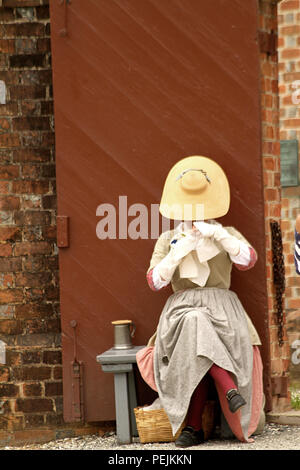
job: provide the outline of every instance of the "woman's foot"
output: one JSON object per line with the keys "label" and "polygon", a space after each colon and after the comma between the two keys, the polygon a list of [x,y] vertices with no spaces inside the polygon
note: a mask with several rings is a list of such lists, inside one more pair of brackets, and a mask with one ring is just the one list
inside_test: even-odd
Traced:
{"label": "woman's foot", "polygon": [[182,448],[194,446],[200,444],[204,442],[204,434],[202,429],[196,432],[192,426],[186,426],[182,431],[180,435],[175,442],[175,446],[178,447],[184,447]]}
{"label": "woman's foot", "polygon": [[246,404],[246,402],[236,389],[231,389],[226,393],[226,397],[228,401],[230,411],[233,413],[235,413],[239,409]]}

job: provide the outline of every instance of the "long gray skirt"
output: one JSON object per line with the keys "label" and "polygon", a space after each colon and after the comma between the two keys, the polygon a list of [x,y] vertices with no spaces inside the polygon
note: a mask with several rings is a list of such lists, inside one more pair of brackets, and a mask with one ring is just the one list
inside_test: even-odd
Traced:
{"label": "long gray skirt", "polygon": [[253,349],[248,328],[247,315],[236,294],[230,290],[215,288],[195,288],[176,292],[168,298],[160,317],[155,345],[154,360],[154,375],[159,397],[170,421],[174,436],[184,420],[188,409],[191,397],[195,388],[214,363],[230,372],[241,394],[247,403],[241,410],[241,426],[246,440],[251,415],[252,393],[252,385]]}

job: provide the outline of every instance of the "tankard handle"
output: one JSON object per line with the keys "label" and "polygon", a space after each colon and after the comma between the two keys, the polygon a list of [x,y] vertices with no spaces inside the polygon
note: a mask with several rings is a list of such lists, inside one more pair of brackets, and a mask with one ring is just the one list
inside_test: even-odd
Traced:
{"label": "tankard handle", "polygon": [[131,337],[133,337],[135,333],[136,329],[136,324],[135,326],[134,322],[131,322],[132,329],[131,332]]}

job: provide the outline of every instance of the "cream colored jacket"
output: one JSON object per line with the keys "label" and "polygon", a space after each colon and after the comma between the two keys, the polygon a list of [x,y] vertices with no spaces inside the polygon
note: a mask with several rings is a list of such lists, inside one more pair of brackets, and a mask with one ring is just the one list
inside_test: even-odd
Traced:
{"label": "cream colored jacket", "polygon": [[[227,252],[223,249],[221,245],[216,243],[221,251],[214,257],[207,261],[210,269],[210,274],[204,287],[212,287],[225,289],[229,289],[231,284],[231,278],[232,262]],[[168,253],[170,249],[170,242],[175,233],[175,229],[162,233],[156,242],[147,272],[154,268]],[[174,292],[185,289],[194,288],[199,288],[199,286],[186,278],[180,278],[179,269],[177,266],[171,281],[172,288]],[[249,316],[246,313],[248,323],[249,331],[253,346],[254,345],[261,345],[261,342],[257,332]],[[231,234],[251,247],[250,243],[233,227],[223,227]],[[156,333],[149,340],[148,345],[154,345]]]}

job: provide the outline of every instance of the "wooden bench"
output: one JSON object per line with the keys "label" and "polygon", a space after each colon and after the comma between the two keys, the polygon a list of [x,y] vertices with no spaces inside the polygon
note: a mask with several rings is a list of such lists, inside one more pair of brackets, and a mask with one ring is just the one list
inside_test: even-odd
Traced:
{"label": "wooden bench", "polygon": [[136,362],[136,353],[146,346],[134,346],[130,349],[116,349],[112,348],[97,356],[96,359],[101,365],[103,371],[113,373],[114,375],[114,389],[115,397],[116,419],[117,437],[118,443],[123,444],[132,443],[132,436],[138,436],[135,417],[133,409],[137,406],[136,390],[133,370],[133,366]]}

